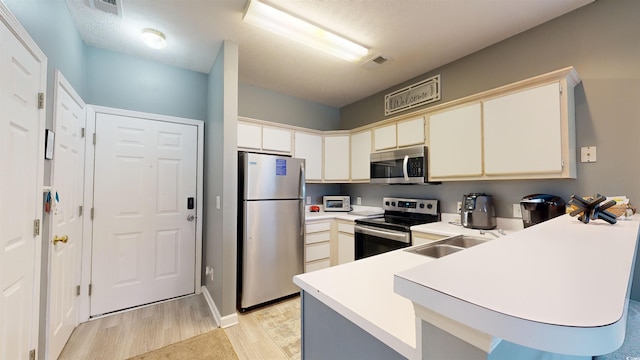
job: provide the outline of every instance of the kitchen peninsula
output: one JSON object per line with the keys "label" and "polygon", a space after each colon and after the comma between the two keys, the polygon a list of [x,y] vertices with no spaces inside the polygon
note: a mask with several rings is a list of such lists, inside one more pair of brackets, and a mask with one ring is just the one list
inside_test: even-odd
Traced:
{"label": "kitchen peninsula", "polygon": [[611,352],[618,348],[624,339],[626,313],[640,220],[638,216],[610,225],[597,221],[585,225],[567,215],[438,259],[399,250],[328,269],[296,276],[293,281],[302,288],[302,349],[305,359],[321,357],[436,359],[443,355],[490,359],[502,356],[530,356],[568,354],[566,358],[572,359]]}

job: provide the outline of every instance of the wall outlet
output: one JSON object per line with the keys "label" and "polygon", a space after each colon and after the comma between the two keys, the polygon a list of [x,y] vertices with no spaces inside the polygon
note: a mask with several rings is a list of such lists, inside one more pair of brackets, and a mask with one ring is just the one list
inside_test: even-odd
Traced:
{"label": "wall outlet", "polygon": [[522,214],[520,204],[513,204],[513,217],[516,218],[522,218]]}
{"label": "wall outlet", "polygon": [[461,201],[457,201],[456,206],[456,210],[457,208],[456,212],[459,214],[461,214],[462,201],[461,203]]}
{"label": "wall outlet", "polygon": [[356,205],[360,205],[362,204],[362,200],[361,197],[356,197]]}
{"label": "wall outlet", "polygon": [[306,199],[306,204],[310,205],[311,203],[311,196],[307,196]]}
{"label": "wall outlet", "polygon": [[588,146],[586,147],[581,147],[581,162],[585,163],[586,162],[596,162],[597,160],[597,151],[596,146]]}
{"label": "wall outlet", "polygon": [[221,208],[220,201],[220,196],[216,196],[216,209],[220,209]]}

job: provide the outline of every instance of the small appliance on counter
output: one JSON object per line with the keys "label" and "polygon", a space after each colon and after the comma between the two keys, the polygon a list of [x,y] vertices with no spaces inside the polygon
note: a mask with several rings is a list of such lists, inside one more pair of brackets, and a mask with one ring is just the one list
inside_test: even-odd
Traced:
{"label": "small appliance on counter", "polygon": [[467,228],[488,230],[496,228],[497,224],[495,214],[495,209],[492,196],[482,193],[470,193],[472,194],[463,195],[462,202],[461,220],[462,226]]}
{"label": "small appliance on counter", "polygon": [[549,194],[531,194],[522,198],[520,205],[522,214],[523,224],[525,228],[545,221],[561,215],[565,214],[566,210],[566,204],[564,200],[558,196]]}
{"label": "small appliance on counter", "polygon": [[312,205],[312,207],[311,205],[309,209],[310,211],[311,212],[318,212],[320,211],[320,207],[316,205]]}
{"label": "small appliance on counter", "polygon": [[323,196],[323,206],[325,212],[347,212],[351,211],[350,196]]}

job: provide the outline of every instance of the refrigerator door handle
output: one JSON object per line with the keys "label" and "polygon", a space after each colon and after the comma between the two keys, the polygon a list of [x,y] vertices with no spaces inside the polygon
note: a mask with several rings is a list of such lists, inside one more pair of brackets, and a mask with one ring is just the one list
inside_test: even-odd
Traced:
{"label": "refrigerator door handle", "polygon": [[304,163],[301,163],[300,166],[299,192],[300,200],[300,235],[304,237],[305,223],[305,197],[306,189],[305,178],[306,180],[305,172]]}

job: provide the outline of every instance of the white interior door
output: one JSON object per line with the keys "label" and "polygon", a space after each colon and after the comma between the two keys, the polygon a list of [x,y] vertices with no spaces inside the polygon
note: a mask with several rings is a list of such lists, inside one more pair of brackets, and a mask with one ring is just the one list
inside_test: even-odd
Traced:
{"label": "white interior door", "polygon": [[34,220],[42,218],[42,188],[43,148],[40,144],[44,120],[38,108],[38,94],[41,90],[41,80],[46,67],[20,43],[0,20],[0,188],[2,192],[2,205],[0,209],[0,359],[28,359],[30,349],[35,349],[37,340],[38,308],[38,273],[40,258],[39,236],[34,232]]}
{"label": "white interior door", "polygon": [[59,203],[51,207],[52,223],[52,238],[66,236],[66,242],[51,243],[49,253],[50,259],[48,313],[48,351],[49,359],[56,359],[79,321],[78,313],[79,298],[75,288],[80,284],[81,268],[82,222],[80,207],[83,201],[84,157],[84,141],[81,132],[86,122],[86,105],[60,73],[56,72],[56,98],[54,118],[55,140],[54,158],[52,171],[53,175],[52,185],[54,191],[59,197]]}
{"label": "white interior door", "polygon": [[94,190],[94,206],[95,210],[92,255],[92,289],[90,311],[92,316],[187,294],[194,293],[196,228],[194,218],[197,210],[188,208],[188,198],[196,199],[197,181],[197,126],[101,113],[96,116],[96,132]]}

